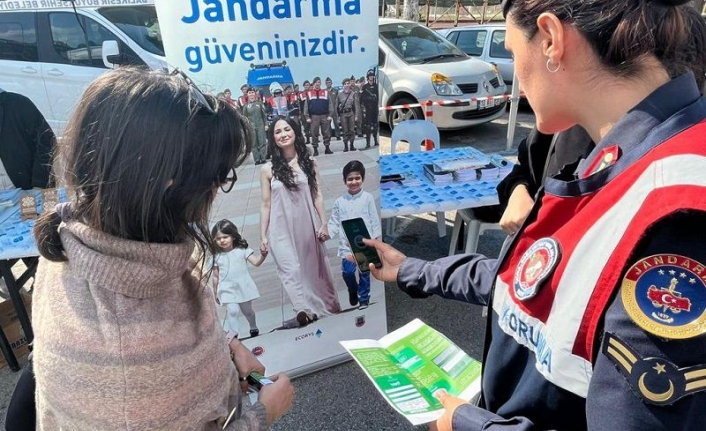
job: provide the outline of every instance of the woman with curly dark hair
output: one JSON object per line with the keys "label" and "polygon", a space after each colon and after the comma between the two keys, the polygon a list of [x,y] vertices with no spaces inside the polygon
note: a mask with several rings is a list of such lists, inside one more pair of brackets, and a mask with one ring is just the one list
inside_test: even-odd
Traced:
{"label": "woman with curly dark hair", "polygon": [[324,223],[323,197],[319,185],[320,180],[316,161],[309,155],[299,125],[290,118],[279,116],[267,132],[269,149],[273,159],[262,167],[260,176],[262,195],[260,222],[261,230],[261,253],[271,252],[276,264],[279,278],[292,303],[298,324],[304,326],[320,317],[340,312],[340,306],[332,277],[324,243],[328,238]]}

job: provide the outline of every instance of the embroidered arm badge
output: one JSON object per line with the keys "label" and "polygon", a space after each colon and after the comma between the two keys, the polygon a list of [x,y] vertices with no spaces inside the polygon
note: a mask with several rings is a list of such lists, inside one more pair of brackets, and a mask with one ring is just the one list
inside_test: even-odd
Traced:
{"label": "embroidered arm badge", "polygon": [[634,322],[645,331],[662,338],[671,339],[687,339],[706,333],[706,267],[697,261],[680,255],[660,254],[644,258],[635,263],[627,272],[622,281],[622,302],[627,313]]}
{"label": "embroidered arm badge", "polygon": [[686,396],[706,389],[706,364],[683,368],[679,368],[671,362],[665,359],[652,357],[643,358],[626,343],[614,334],[606,333],[603,344],[602,352],[612,361],[631,387],[645,403],[661,406],[670,405]]}

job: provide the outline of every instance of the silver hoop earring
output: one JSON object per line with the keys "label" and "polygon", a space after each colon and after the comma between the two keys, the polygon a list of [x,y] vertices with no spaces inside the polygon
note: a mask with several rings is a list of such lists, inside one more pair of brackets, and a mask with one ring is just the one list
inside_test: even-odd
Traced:
{"label": "silver hoop earring", "polygon": [[561,66],[560,61],[557,65],[555,69],[551,69],[550,67],[550,63],[552,62],[551,58],[548,58],[546,65],[547,70],[551,73],[555,73],[559,70]]}

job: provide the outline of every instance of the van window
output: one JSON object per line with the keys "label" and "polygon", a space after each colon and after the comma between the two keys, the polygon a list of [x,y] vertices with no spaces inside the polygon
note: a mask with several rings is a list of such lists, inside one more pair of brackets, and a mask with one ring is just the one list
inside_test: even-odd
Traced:
{"label": "van window", "polygon": [[156,10],[153,6],[145,7],[138,6],[132,7],[124,7],[110,7],[97,9],[99,13],[115,25],[142,48],[151,53],[161,56],[165,55],[159,24],[157,20]]}
{"label": "van window", "polygon": [[33,13],[6,13],[0,15],[0,59],[7,60],[34,62],[38,62],[38,53],[35,21],[35,17]]}
{"label": "van window", "polygon": [[454,44],[467,54],[473,56],[481,56],[483,53],[483,49],[487,35],[487,30],[471,30],[467,31],[462,31],[458,32],[458,39]]}
{"label": "van window", "polygon": [[141,65],[145,63],[119,38],[101,24],[89,18],[69,13],[49,13],[50,27],[53,47],[65,64],[81,65],[101,68],[105,68],[102,58],[102,43],[107,40],[116,40],[119,45],[120,52],[126,55],[126,63]]}
{"label": "van window", "polygon": [[505,49],[505,30],[498,30],[493,32],[492,38],[492,42],[490,48],[490,57],[508,59],[512,58],[511,53]]}
{"label": "van window", "polygon": [[[63,59],[66,64],[92,66],[92,53],[89,49],[88,34],[84,34],[83,23],[79,23],[79,19],[85,22],[82,18],[72,13],[50,13],[49,17],[52,45],[57,54]],[[90,32],[87,27],[86,33]]]}

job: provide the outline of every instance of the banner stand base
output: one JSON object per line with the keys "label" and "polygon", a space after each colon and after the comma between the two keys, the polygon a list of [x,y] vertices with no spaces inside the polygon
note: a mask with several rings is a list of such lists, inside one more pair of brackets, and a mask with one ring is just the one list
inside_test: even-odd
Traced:
{"label": "banner stand base", "polygon": [[346,352],[333,356],[320,361],[314,362],[302,367],[296,368],[287,372],[288,376],[293,379],[317,372],[317,371],[352,360],[351,356]]}

